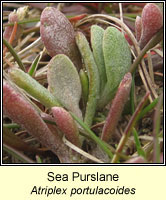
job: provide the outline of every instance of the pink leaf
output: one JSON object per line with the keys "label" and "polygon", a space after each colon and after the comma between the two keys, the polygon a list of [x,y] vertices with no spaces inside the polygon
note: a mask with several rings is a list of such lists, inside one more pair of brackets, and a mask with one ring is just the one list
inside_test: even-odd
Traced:
{"label": "pink leaf", "polygon": [[124,77],[119,86],[118,90],[114,99],[113,99],[111,107],[108,115],[104,126],[103,129],[101,139],[107,142],[111,137],[114,132],[117,125],[119,119],[123,110],[124,106],[127,101],[130,92],[132,77],[130,73],[126,73]]}
{"label": "pink leaf", "polygon": [[52,151],[59,157],[60,157],[62,162],[71,162],[69,156],[66,160],[66,155],[68,155],[68,153],[67,149],[58,135],[59,134],[53,134],[44,122],[38,113],[28,101],[17,91],[10,84],[5,81],[4,80],[3,87],[3,110],[5,115],[6,115],[15,122],[19,124],[24,128],[40,142],[45,146]]}
{"label": "pink leaf", "polygon": [[132,158],[126,161],[125,163],[147,163],[147,162],[143,157],[139,156]]}
{"label": "pink leaf", "polygon": [[75,38],[75,33],[73,27],[69,21],[64,14],[63,14],[55,8],[53,7],[47,7],[42,11],[40,22],[41,20],[40,32],[42,40],[50,56],[52,57],[58,54],[63,54],[67,55],[78,69],[81,67],[81,61],[78,49],[76,45]]}
{"label": "pink leaf", "polygon": [[70,112],[68,112],[64,109],[60,107],[53,107],[52,110],[55,121],[59,129],[64,133],[66,137],[69,141],[77,146],[80,146],[79,136],[79,132],[77,126],[75,122],[69,113]]}
{"label": "pink leaf", "polygon": [[159,8],[156,4],[152,3],[148,3],[143,9],[142,14],[142,30],[141,37],[139,43],[141,48],[143,48],[148,42],[163,25],[163,15]]}
{"label": "pink leaf", "polygon": [[137,41],[139,41],[141,36],[142,26],[142,22],[141,17],[137,16],[136,19],[135,23],[135,27],[136,37]]}

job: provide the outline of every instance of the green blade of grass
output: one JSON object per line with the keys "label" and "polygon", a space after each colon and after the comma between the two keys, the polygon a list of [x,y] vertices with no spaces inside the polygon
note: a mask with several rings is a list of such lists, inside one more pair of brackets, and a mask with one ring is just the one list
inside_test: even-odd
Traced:
{"label": "green blade of grass", "polygon": [[36,155],[36,159],[37,163],[43,163],[42,158],[41,160],[40,156]]}
{"label": "green blade of grass", "polygon": [[41,57],[41,55],[37,55],[30,68],[28,72],[29,75],[32,76],[33,76],[37,68],[39,61]]}
{"label": "green blade of grass", "polygon": [[138,154],[139,155],[145,158],[145,153],[141,146],[140,140],[139,139],[138,134],[135,128],[134,127],[132,131],[133,133],[135,142],[136,146],[136,147]]}
{"label": "green blade of grass", "polygon": [[7,47],[9,51],[12,55],[18,64],[21,70],[22,69],[25,73],[25,68],[20,58],[14,49],[8,42],[8,41],[3,38],[3,42],[6,47]]}
{"label": "green blade of grass", "polygon": [[16,128],[20,128],[20,125],[19,125],[15,123],[10,123],[12,124],[3,124],[3,127],[10,129]]}
{"label": "green blade of grass", "polygon": [[104,142],[99,138],[95,135],[95,133],[91,131],[87,125],[75,115],[74,114],[70,112],[71,115],[79,124],[89,135],[91,139],[95,141],[106,154],[111,158],[113,157],[113,155],[109,148],[108,147],[105,143],[106,142]]}
{"label": "green blade of grass", "polygon": [[158,98],[156,99],[151,103],[143,109],[139,115],[138,120],[140,120],[142,118],[155,107],[158,102]]}
{"label": "green blade of grass", "polygon": [[45,47],[40,53],[41,54],[37,55],[32,64],[28,72],[29,75],[32,76],[34,75],[38,67],[38,65],[45,51]]}
{"label": "green blade of grass", "polygon": [[[39,22],[40,20],[40,18],[32,18],[34,19],[29,19],[23,20],[16,22],[19,24],[24,24],[28,23]],[[15,24],[13,23],[8,23],[4,25],[3,26],[3,27],[12,26]]]}

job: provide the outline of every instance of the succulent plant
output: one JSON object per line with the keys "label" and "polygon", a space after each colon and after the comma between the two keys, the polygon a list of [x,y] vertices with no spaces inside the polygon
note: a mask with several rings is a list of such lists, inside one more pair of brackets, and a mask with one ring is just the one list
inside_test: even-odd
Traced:
{"label": "succulent plant", "polygon": [[76,36],[76,41],[85,65],[87,72],[89,80],[89,90],[88,99],[86,107],[85,117],[84,118],[84,122],[89,126],[91,126],[93,119],[94,116],[96,111],[97,101],[99,99],[100,83],[99,75],[97,66],[96,64],[92,53],[88,42],[86,38],[83,33],[79,32],[78,32]]}
{"label": "succulent plant", "polygon": [[77,125],[74,120],[69,113],[64,109],[60,107],[52,107],[52,111],[54,119],[59,129],[66,137],[69,141],[79,147],[81,146],[80,140],[79,137],[79,133]]}
{"label": "succulent plant", "polygon": [[140,16],[137,16],[135,22],[136,33],[136,37],[137,41],[139,41],[141,37],[142,25],[142,20]]}
{"label": "succulent plant", "polygon": [[76,114],[81,120],[82,118],[82,113],[79,107],[79,103],[81,96],[82,89],[81,86],[79,75],[75,67],[71,61],[67,56],[63,54],[59,54],[52,58],[48,65],[48,71],[47,75],[48,79],[49,90],[60,103],[69,110]]}
{"label": "succulent plant", "polygon": [[135,157],[134,157],[126,161],[125,163],[147,163],[147,162],[143,157],[139,156]]}
{"label": "succulent plant", "polygon": [[[153,42],[157,36],[156,32],[163,26],[163,13],[156,3],[147,3],[143,9],[142,16],[136,16],[135,27],[136,39],[132,32],[123,21],[109,15],[100,14],[92,15],[83,15],[75,16],[70,19],[55,7],[47,7],[41,12],[40,25],[40,35],[44,45],[44,49],[42,51],[43,46],[37,46],[37,55],[34,56],[34,53],[28,52],[28,56],[22,54],[22,50],[18,53],[12,46],[10,40],[12,28],[8,24],[4,32],[4,41],[5,49],[10,51],[9,55],[4,54],[5,67],[4,69],[3,94],[3,102],[4,120],[9,119],[17,123],[16,126],[24,129],[27,135],[32,135],[45,147],[56,155],[62,163],[86,162],[85,157],[96,162],[110,162],[115,163],[120,161],[128,163],[149,162],[146,154],[139,141],[136,125],[138,121],[148,112],[154,108],[157,103],[157,99],[145,108],[144,107],[150,98],[149,90],[138,105],[134,100],[134,74],[135,70],[140,63],[147,51],[144,47],[149,41],[153,37],[148,46],[148,50],[153,47],[161,41],[162,34],[157,41]],[[132,114],[127,125],[121,138],[115,136],[116,143],[112,146],[111,140],[118,124],[121,125],[121,117],[125,104],[130,99],[132,110]],[[5,129],[4,140],[8,144],[15,149],[17,143],[21,150],[32,151],[39,153],[44,150],[29,147],[25,142],[22,143],[19,137],[14,136]],[[131,133],[133,133],[137,151],[136,157],[133,156],[123,155],[125,145]],[[9,23],[15,22],[14,31],[17,27],[17,22],[23,19],[25,11],[22,16],[16,12],[12,12],[9,17]],[[35,58],[29,71],[29,55]],[[26,53],[32,46],[39,45],[35,42],[27,48],[23,49]],[[36,31],[35,38],[38,33],[39,28],[31,29],[27,31]],[[134,56],[137,56],[132,64],[131,48]],[[143,49],[139,55],[139,49],[136,40]],[[91,25],[99,21],[102,25]],[[110,20],[117,24],[110,26]],[[42,65],[46,58],[47,64],[43,67]],[[160,144],[156,139],[155,141],[159,148]],[[13,57],[16,61],[13,68]],[[20,60],[25,56],[28,60]],[[45,58],[45,48],[48,54]],[[42,52],[38,54],[38,49]],[[156,156],[156,160],[160,152]]]}
{"label": "succulent plant", "polygon": [[70,162],[70,160],[68,156],[67,155],[68,150],[67,150],[58,134],[53,134],[44,122],[37,111],[35,109],[15,87],[14,87],[6,81],[4,79],[3,86],[3,111],[5,115],[6,115],[15,122],[19,124],[24,128],[37,139],[45,146],[59,156],[62,162]]}
{"label": "succulent plant", "polygon": [[102,132],[101,139],[107,142],[108,142],[112,135],[113,134],[114,134],[116,126],[117,126],[118,120],[120,117],[126,102],[127,102],[129,95],[131,86],[132,78],[131,74],[130,73],[126,73],[119,86],[114,99],[113,99],[110,110],[103,128]]}
{"label": "succulent plant", "polygon": [[107,82],[102,93],[98,103],[98,108],[101,109],[109,103],[114,96],[116,92],[118,86],[124,75],[128,72],[131,65],[131,52],[127,42],[123,34],[116,28],[112,27],[108,27],[105,31],[104,33],[103,42],[103,50],[105,66],[106,74],[107,78]]}
{"label": "succulent plant", "polygon": [[92,25],[91,28],[91,43],[93,51],[93,54],[96,64],[97,65],[100,78],[100,92],[101,94],[107,81],[105,66],[103,51],[103,43],[104,29],[99,26],[95,25]]}
{"label": "succulent plant", "polygon": [[32,96],[35,98],[45,106],[48,108],[50,108],[54,106],[61,106],[61,105],[53,95],[44,87],[40,84],[33,78],[27,73],[26,73],[19,69],[15,68],[16,69],[11,69],[9,73],[10,77],[14,83],[27,92]]}
{"label": "succulent plant", "polygon": [[41,38],[50,56],[53,57],[58,54],[64,54],[69,57],[76,67],[79,69],[81,68],[81,61],[78,49],[77,48],[75,40],[75,33],[72,25],[63,13],[53,7],[46,7],[42,12],[40,20],[41,22],[40,30]]}
{"label": "succulent plant", "polygon": [[[159,7],[155,4],[153,3],[149,3],[145,5],[142,12],[141,19],[139,18],[136,19],[136,22],[135,26],[136,30],[136,35],[138,35],[140,36],[136,38],[138,39],[140,48],[142,49],[155,34],[163,25],[163,14]],[[141,36],[140,33],[140,27],[141,29]]]}

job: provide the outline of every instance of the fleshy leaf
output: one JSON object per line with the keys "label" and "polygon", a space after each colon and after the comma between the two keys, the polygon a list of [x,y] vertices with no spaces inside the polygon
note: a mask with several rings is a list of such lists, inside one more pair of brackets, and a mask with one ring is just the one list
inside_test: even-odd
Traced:
{"label": "fleshy leaf", "polygon": [[82,97],[85,104],[87,103],[89,91],[89,82],[87,74],[82,68],[79,73],[80,77],[81,84],[82,86]]}
{"label": "fleshy leaf", "polygon": [[115,97],[112,102],[110,110],[106,120],[105,124],[103,128],[101,139],[107,142],[108,142],[114,132],[117,125],[119,119],[123,110],[125,103],[126,103],[129,96],[131,86],[132,78],[132,77],[130,73],[127,73],[122,80],[120,84]]}
{"label": "fleshy leaf", "polygon": [[152,3],[148,3],[148,5],[147,3],[143,9],[141,17],[142,19],[142,30],[141,37],[139,43],[141,50],[148,42],[163,25],[163,15],[160,9],[156,4]]}
{"label": "fleshy leaf", "polygon": [[94,114],[95,116],[97,102],[99,98],[100,86],[100,81],[97,67],[92,53],[88,42],[86,38],[83,33],[79,32],[78,32],[76,36],[76,41],[82,57],[88,74],[89,82],[89,89],[88,102],[87,102],[85,115],[84,122],[90,127],[93,121],[93,120]]}
{"label": "fleshy leaf", "polygon": [[28,74],[19,69],[15,68],[17,69],[11,69],[9,73],[10,77],[14,83],[24,90],[39,101],[45,106],[48,108],[55,106],[61,106],[60,104],[52,94],[45,88]]}
{"label": "fleshy leaf", "polygon": [[106,105],[108,104],[115,94],[115,93],[120,82],[123,78],[126,73],[128,72],[131,65],[131,54],[130,49],[126,40],[123,34],[117,29],[113,27],[109,27],[105,30],[104,34],[103,43],[103,49],[105,65],[107,78],[107,83],[103,91],[98,107],[101,109]]}
{"label": "fleshy leaf", "polygon": [[147,162],[144,158],[140,156],[136,156],[136,157],[131,158],[124,163],[147,163]]}
{"label": "fleshy leaf", "polygon": [[70,112],[68,112],[63,108],[58,107],[54,107],[51,109],[54,117],[54,119],[60,131],[65,134],[66,138],[72,143],[77,146],[80,147],[79,134],[79,132],[77,126],[75,122],[69,113]]}
{"label": "fleshy leaf", "polygon": [[49,89],[52,94],[59,100],[61,104],[74,113],[81,119],[82,119],[82,115],[81,111],[79,107],[79,103],[81,96],[81,92],[82,92],[80,80],[78,73],[75,67],[71,61],[66,55],[60,54],[52,58],[48,65],[48,79]]}
{"label": "fleshy leaf", "polygon": [[3,108],[4,114],[8,116],[10,119],[19,124],[24,128],[40,142],[45,146],[52,151],[58,156],[61,158],[62,162],[70,162],[69,156],[67,159],[65,155],[68,155],[68,151],[58,134],[53,134],[47,126],[42,119],[39,114],[29,102],[10,84],[4,80],[3,85]]}
{"label": "fleshy leaf", "polygon": [[135,27],[136,37],[137,41],[139,41],[141,36],[142,26],[142,21],[140,16],[137,16],[135,22]]}
{"label": "fleshy leaf", "polygon": [[93,53],[96,64],[97,65],[100,78],[100,91],[102,92],[107,81],[105,67],[103,51],[103,41],[104,29],[103,29],[100,27],[96,25],[92,25],[94,26],[91,26],[91,43],[93,51]]}
{"label": "fleshy leaf", "polygon": [[52,57],[58,54],[64,54],[68,56],[72,61],[77,68],[78,69],[82,68],[81,67],[81,61],[78,49],[76,45],[75,39],[75,35],[73,27],[69,21],[65,16],[64,14],[63,14],[55,8],[51,7],[46,7],[42,12],[40,22],[41,20],[40,32],[42,40],[50,56]]}

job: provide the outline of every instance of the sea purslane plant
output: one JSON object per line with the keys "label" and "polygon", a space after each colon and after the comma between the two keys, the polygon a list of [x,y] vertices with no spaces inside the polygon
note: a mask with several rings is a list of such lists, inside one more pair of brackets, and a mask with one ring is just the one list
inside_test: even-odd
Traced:
{"label": "sea purslane plant", "polygon": [[[82,148],[87,135],[77,122],[83,123],[89,133],[91,128],[99,111],[106,110],[105,121],[103,128],[100,135],[96,140],[103,148],[104,142],[109,142],[115,130],[125,105],[129,98],[130,90],[132,82],[132,75],[129,71],[132,63],[132,56],[130,47],[123,33],[119,28],[112,26],[104,28],[96,24],[91,26],[89,32],[90,38],[86,37],[83,31],[75,31],[72,25],[65,15],[57,9],[53,7],[47,7],[41,12],[40,25],[40,33],[41,39],[48,54],[51,58],[47,66],[47,83],[46,87],[42,86],[35,78],[17,67],[13,68],[8,71],[8,80],[4,80],[3,85],[3,110],[5,115],[15,122],[21,125],[26,131],[32,135],[44,146],[45,146],[58,156],[61,162],[74,162],[73,157],[77,157],[77,162],[82,162],[81,158],[74,151],[70,151],[64,142],[64,137],[78,148]],[[135,23],[136,38],[141,49],[142,49],[163,25],[163,18],[162,13],[158,6],[153,3],[148,3],[143,9],[141,17],[137,16]],[[43,111],[36,109],[28,100],[29,96],[44,106]],[[9,39],[9,35],[6,34],[6,29],[4,33],[4,38]],[[28,98],[22,94],[22,90],[28,94]],[[53,122],[54,126],[50,123],[46,124],[45,120]],[[110,108],[106,107],[111,102]],[[104,147],[108,153],[108,147]],[[13,29],[7,28],[9,32]],[[13,22],[10,18],[8,22]],[[76,122],[72,116],[75,116]]]}

